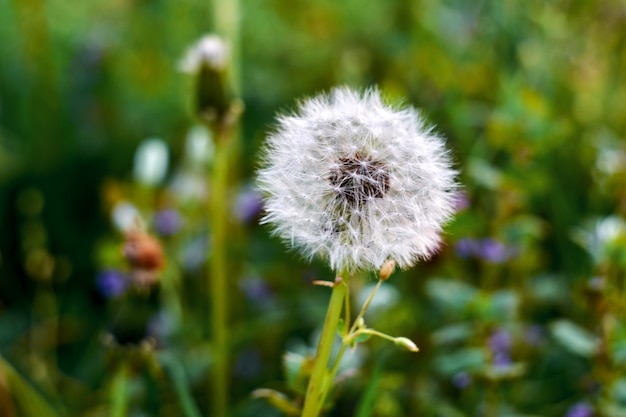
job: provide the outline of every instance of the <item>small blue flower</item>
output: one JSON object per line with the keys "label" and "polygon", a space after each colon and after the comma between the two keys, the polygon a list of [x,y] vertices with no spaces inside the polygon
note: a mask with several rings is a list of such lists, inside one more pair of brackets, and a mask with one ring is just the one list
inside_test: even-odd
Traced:
{"label": "small blue flower", "polygon": [[593,417],[594,414],[591,405],[585,402],[579,402],[570,407],[564,417]]}
{"label": "small blue flower", "polygon": [[234,212],[236,217],[241,221],[245,223],[250,222],[258,217],[262,211],[263,207],[262,197],[260,193],[251,187],[244,187],[238,195],[235,202]]}
{"label": "small blue flower", "polygon": [[128,285],[128,280],[125,274],[120,271],[114,270],[104,270],[99,273],[96,278],[96,286],[99,292],[106,298],[116,298],[120,296],[125,292]]}
{"label": "small blue flower", "polygon": [[258,277],[246,277],[239,282],[239,286],[246,297],[249,301],[261,304],[271,302],[273,296],[272,291],[268,284],[262,278]]}
{"label": "small blue flower", "polygon": [[502,263],[507,261],[512,258],[515,253],[512,249],[506,246],[502,243],[494,239],[490,238],[486,238],[479,241],[479,249],[477,253],[477,256],[488,262],[495,263]]}
{"label": "small blue flower", "polygon": [[510,353],[504,352],[498,352],[493,355],[492,362],[492,364],[496,367],[506,367],[512,364],[513,363],[509,354]]}
{"label": "small blue flower", "polygon": [[456,244],[455,249],[457,254],[460,258],[467,259],[476,256],[479,250],[479,243],[475,239],[469,238],[461,238]]}
{"label": "small blue flower", "polygon": [[154,225],[156,230],[159,235],[164,236],[171,236],[175,234],[179,231],[182,224],[182,220],[180,215],[177,210],[171,209],[165,209],[167,210],[162,210],[156,213],[154,217]]}
{"label": "small blue flower", "polygon": [[506,330],[502,329],[498,329],[492,333],[488,340],[488,345],[492,352],[497,353],[508,353],[512,346],[512,339],[510,333]]}
{"label": "small blue flower", "polygon": [[452,380],[452,384],[458,388],[460,389],[464,389],[468,387],[472,382],[472,378],[471,375],[466,372],[462,371],[453,375]]}

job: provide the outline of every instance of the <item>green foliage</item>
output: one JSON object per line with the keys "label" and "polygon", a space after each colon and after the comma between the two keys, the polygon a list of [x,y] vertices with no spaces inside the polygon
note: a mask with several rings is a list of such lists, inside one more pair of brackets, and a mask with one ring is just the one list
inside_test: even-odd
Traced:
{"label": "green foliage", "polygon": [[[238,165],[230,167],[225,205],[231,218],[228,226],[231,414],[236,417],[280,415],[269,402],[296,416],[310,371],[310,351],[294,347],[313,346],[330,292],[309,282],[334,278],[317,259],[310,264],[290,253],[259,224],[250,188],[260,147],[277,111],[289,112],[297,98],[342,84],[365,88],[376,83],[391,102],[403,100],[417,106],[448,140],[466,197],[454,222],[447,227],[441,253],[411,270],[397,273],[384,283],[396,289],[397,300],[367,313],[367,323],[415,341],[421,352],[405,352],[376,337],[357,347],[339,371],[329,416],[565,416],[576,403],[587,403],[600,417],[625,414],[626,328],[626,141],[624,49],[626,7],[618,1],[409,1],[241,0],[241,99],[244,105]],[[137,416],[208,415],[208,372],[215,366],[210,333],[206,257],[211,248],[207,163],[194,160],[187,135],[195,124],[195,79],[177,68],[187,46],[213,29],[211,3],[193,0],[140,2],[19,0],[0,3],[0,388],[0,414],[10,416]],[[121,252],[124,240],[111,218],[120,202],[131,203],[163,246],[166,264],[157,287],[149,292],[117,286],[131,271]],[[167,178],[155,188],[139,184],[132,176],[135,149],[147,137],[160,137],[169,149]],[[159,232],[162,211],[174,210],[182,221],[172,234]],[[372,282],[370,276],[355,277],[353,295]],[[259,386],[269,390],[256,396],[249,396]]]}

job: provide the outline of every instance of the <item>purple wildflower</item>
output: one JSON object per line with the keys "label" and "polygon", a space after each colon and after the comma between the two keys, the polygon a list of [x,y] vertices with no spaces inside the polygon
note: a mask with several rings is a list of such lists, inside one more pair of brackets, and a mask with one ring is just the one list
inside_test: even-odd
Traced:
{"label": "purple wildflower", "polygon": [[494,331],[489,338],[488,343],[489,348],[495,353],[501,353],[499,352],[508,353],[512,346],[512,339],[510,334],[507,330],[499,329]]}
{"label": "purple wildflower", "polygon": [[237,218],[241,221],[247,223],[257,218],[260,214],[263,207],[262,196],[258,191],[250,187],[244,187],[238,195],[235,202],[234,213]]}
{"label": "purple wildflower", "polygon": [[594,413],[593,412],[593,408],[588,403],[584,402],[579,402],[570,407],[564,417],[593,417]]}
{"label": "purple wildflower", "polygon": [[99,292],[106,298],[116,298],[120,296],[125,292],[128,285],[128,280],[125,274],[116,270],[104,270],[99,273],[96,278],[96,286]]}
{"label": "purple wildflower", "polygon": [[477,256],[488,262],[495,263],[502,263],[508,260],[512,257],[514,253],[512,249],[507,247],[502,243],[494,239],[490,238],[484,238],[479,243],[479,248]]}
{"label": "purple wildflower", "polygon": [[261,304],[264,304],[270,301],[272,297],[272,292],[270,288],[267,284],[262,278],[258,277],[248,277],[241,280],[239,284],[242,291],[248,300],[254,302]]}
{"label": "purple wildflower", "polygon": [[156,230],[159,235],[164,236],[171,236],[177,233],[180,228],[182,224],[182,220],[180,215],[177,210],[171,209],[165,209],[167,210],[162,210],[156,213],[154,217],[154,225]]}
{"label": "purple wildflower", "polygon": [[461,258],[466,259],[471,257],[476,256],[479,249],[479,244],[475,239],[469,238],[461,238],[456,244],[455,248],[457,255]]}
{"label": "purple wildflower", "polygon": [[452,384],[458,388],[459,389],[464,389],[468,387],[472,382],[472,377],[466,372],[462,371],[453,375],[452,380]]}
{"label": "purple wildflower", "polygon": [[470,201],[466,193],[461,191],[456,193],[454,200],[455,207],[456,211],[462,211],[469,207],[470,205]]}
{"label": "purple wildflower", "polygon": [[512,361],[510,356],[508,352],[499,351],[501,352],[497,352],[493,355],[492,362],[495,367],[506,367],[512,364]]}

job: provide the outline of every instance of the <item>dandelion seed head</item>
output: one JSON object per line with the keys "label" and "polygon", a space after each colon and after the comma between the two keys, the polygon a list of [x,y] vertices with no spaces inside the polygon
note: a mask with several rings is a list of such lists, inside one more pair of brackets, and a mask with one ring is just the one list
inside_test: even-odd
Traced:
{"label": "dandelion seed head", "polygon": [[266,214],[262,222],[271,224],[277,234],[294,247],[300,248],[306,257],[321,256],[328,260],[332,268],[338,270],[379,269],[386,260],[393,260],[403,269],[435,253],[441,241],[440,234],[442,227],[455,211],[456,173],[453,169],[442,139],[433,133],[414,108],[394,109],[383,102],[378,91],[374,89],[362,93],[343,88],[336,88],[331,93],[302,101],[296,113],[279,117],[277,128],[268,138],[261,169],[258,175],[258,187],[266,194],[265,204]]}

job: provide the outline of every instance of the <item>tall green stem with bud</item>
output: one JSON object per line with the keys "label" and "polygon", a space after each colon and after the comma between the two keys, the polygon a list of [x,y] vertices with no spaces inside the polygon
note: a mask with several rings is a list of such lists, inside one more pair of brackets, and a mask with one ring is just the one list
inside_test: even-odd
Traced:
{"label": "tall green stem with bud", "polygon": [[214,21],[213,26],[218,35],[227,41],[231,49],[227,80],[223,78],[223,85],[230,88],[222,90],[231,98],[227,104],[226,115],[218,119],[212,126],[216,144],[216,150],[211,179],[211,198],[210,223],[213,236],[210,258],[209,282],[211,290],[212,321],[214,362],[212,377],[212,390],[209,397],[212,404],[213,417],[226,417],[228,413],[229,381],[229,355],[230,351],[228,313],[228,272],[227,261],[228,235],[226,227],[229,221],[227,212],[228,174],[230,167],[236,166],[234,157],[238,152],[237,127],[239,111],[233,108],[240,106],[226,90],[233,92],[236,98],[239,94],[239,0],[213,0],[212,5]]}

